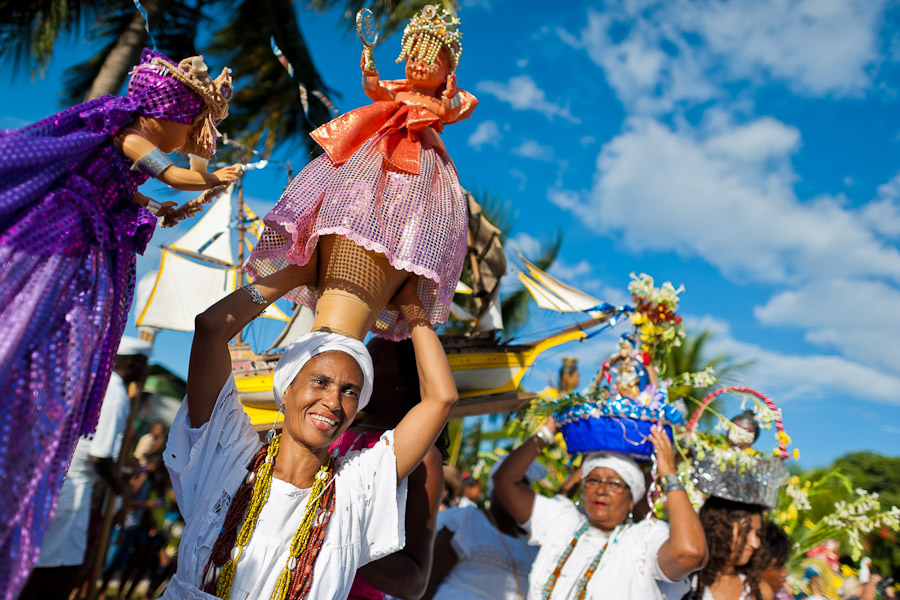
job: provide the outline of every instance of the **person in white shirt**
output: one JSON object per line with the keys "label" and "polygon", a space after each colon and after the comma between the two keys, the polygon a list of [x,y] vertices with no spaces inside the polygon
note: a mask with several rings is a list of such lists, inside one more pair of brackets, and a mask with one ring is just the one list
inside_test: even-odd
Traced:
{"label": "person in white shirt", "polygon": [[[537,552],[536,548],[528,543],[528,536],[503,507],[496,497],[492,480],[488,479],[489,508],[483,511],[477,506],[451,508],[439,514],[437,536],[429,588],[425,596],[425,600],[524,600],[528,587],[528,575]],[[526,471],[524,481],[528,486],[546,477],[547,469],[535,462]],[[496,462],[492,468],[491,477],[496,471],[502,462]]]}
{"label": "person in white shirt", "polygon": [[644,474],[633,460],[614,453],[594,453],[586,455],[582,464],[582,478],[584,493],[584,514],[569,499],[559,495],[551,499],[536,494],[521,480],[527,468],[557,432],[552,418],[539,432],[512,452],[494,475],[495,493],[511,515],[531,533],[531,542],[541,547],[529,577],[528,600],[590,599],[595,600],[648,600],[677,599],[689,590],[686,577],[705,565],[707,550],[702,527],[684,489],[675,476],[674,453],[671,442],[661,427],[654,427],[650,437],[655,449],[659,474],[667,496],[668,524],[651,517],[633,524],[631,511],[646,491]]}
{"label": "person in white shirt", "polygon": [[131,409],[127,386],[133,382],[142,382],[146,376],[148,359],[152,346],[144,340],[125,336],[120,343],[113,372],[101,408],[97,428],[92,437],[83,437],[79,440],[60,492],[56,509],[46,531],[37,564],[20,596],[21,600],[67,597],[85,557],[92,495],[96,482],[102,477],[117,494],[121,493],[122,484],[115,468],[127,427]]}
{"label": "person in white shirt", "polygon": [[263,445],[238,401],[227,342],[270,303],[298,285],[315,285],[317,260],[303,267],[289,266],[229,295],[197,317],[190,362],[187,397],[172,426],[164,456],[178,504],[186,523],[176,572],[163,597],[171,599],[346,598],[358,567],[395,551],[404,545],[405,479],[430,449],[447,421],[458,396],[445,353],[416,294],[417,280],[412,277],[391,301],[410,324],[419,374],[422,401],[374,446],[336,463],[328,450],[370,399],[373,377],[371,356],[359,340],[320,330],[301,337],[284,351],[273,376],[274,395],[284,413],[283,434]]}

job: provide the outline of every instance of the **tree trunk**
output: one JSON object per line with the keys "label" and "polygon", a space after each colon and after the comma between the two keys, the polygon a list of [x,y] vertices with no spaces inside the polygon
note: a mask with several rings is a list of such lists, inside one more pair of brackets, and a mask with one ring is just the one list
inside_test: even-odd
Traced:
{"label": "tree trunk", "polygon": [[[105,59],[85,98],[85,102],[107,94],[117,95],[132,67],[138,63],[143,48],[148,40],[144,19],[140,12],[136,11],[126,31],[122,33]],[[143,0],[142,4],[147,11],[152,26],[158,22],[169,0]]]}

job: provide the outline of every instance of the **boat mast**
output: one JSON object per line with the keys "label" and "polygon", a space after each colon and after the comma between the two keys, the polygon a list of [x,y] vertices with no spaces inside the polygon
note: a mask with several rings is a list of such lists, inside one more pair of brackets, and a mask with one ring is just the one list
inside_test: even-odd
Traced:
{"label": "boat mast", "polygon": [[[245,233],[247,229],[247,220],[245,215],[243,185],[242,179],[238,179],[237,183],[238,187],[238,206],[237,219],[238,241],[237,280],[236,288],[244,286],[244,275],[242,267],[244,261]],[[242,329],[237,334],[235,340],[237,344],[242,343]]]}

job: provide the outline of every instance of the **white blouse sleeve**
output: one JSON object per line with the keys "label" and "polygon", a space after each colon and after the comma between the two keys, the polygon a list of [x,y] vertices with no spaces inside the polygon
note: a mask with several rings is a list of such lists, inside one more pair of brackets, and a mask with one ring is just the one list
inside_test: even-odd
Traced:
{"label": "white blouse sleeve", "polygon": [[531,518],[522,527],[531,534],[530,544],[539,546],[557,541],[561,534],[568,535],[577,528],[585,518],[570,499],[560,495],[549,498],[536,493]]}
{"label": "white blouse sleeve", "polygon": [[340,474],[351,494],[359,518],[360,546],[361,551],[359,567],[399,550],[405,545],[405,518],[407,483],[406,478],[398,486],[397,479],[396,457],[394,453],[393,430],[384,433],[376,444],[340,464]]}
{"label": "white blouse sleeve", "polygon": [[198,428],[192,428],[189,419],[187,398],[183,401],[170,430],[164,456],[164,460],[170,475],[175,496],[184,519],[189,522],[197,511],[205,508],[200,502],[219,499],[224,481],[236,472],[243,473],[253,456],[262,445],[257,433],[251,427],[249,418],[238,401],[238,396],[233,377],[229,377],[219,394],[209,421]]}

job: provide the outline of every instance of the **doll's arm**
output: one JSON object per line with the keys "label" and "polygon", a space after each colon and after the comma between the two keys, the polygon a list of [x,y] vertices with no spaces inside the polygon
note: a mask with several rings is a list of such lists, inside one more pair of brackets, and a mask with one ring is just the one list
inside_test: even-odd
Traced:
{"label": "doll's arm", "polygon": [[139,192],[135,192],[133,202],[148,209],[152,213],[158,217],[164,217],[173,208],[178,204],[173,201],[158,202]]}
{"label": "doll's arm", "polygon": [[451,123],[456,121],[460,114],[463,107],[456,84],[456,77],[455,73],[450,73],[447,78],[446,88],[441,97],[436,115],[445,123]]}
{"label": "doll's arm", "polygon": [[394,99],[394,93],[381,84],[377,71],[366,71],[365,66],[366,60],[365,53],[362,54],[360,66],[363,74],[362,79],[362,84],[364,92],[368,97],[374,101],[390,101]]}
{"label": "doll's arm", "polygon": [[176,189],[187,191],[192,191],[208,189],[220,184],[234,181],[239,178],[241,171],[240,165],[234,165],[220,169],[211,174],[194,171],[174,166],[168,158],[151,142],[145,138],[134,133],[127,133],[122,140],[122,152],[135,163],[133,167],[139,169]]}

